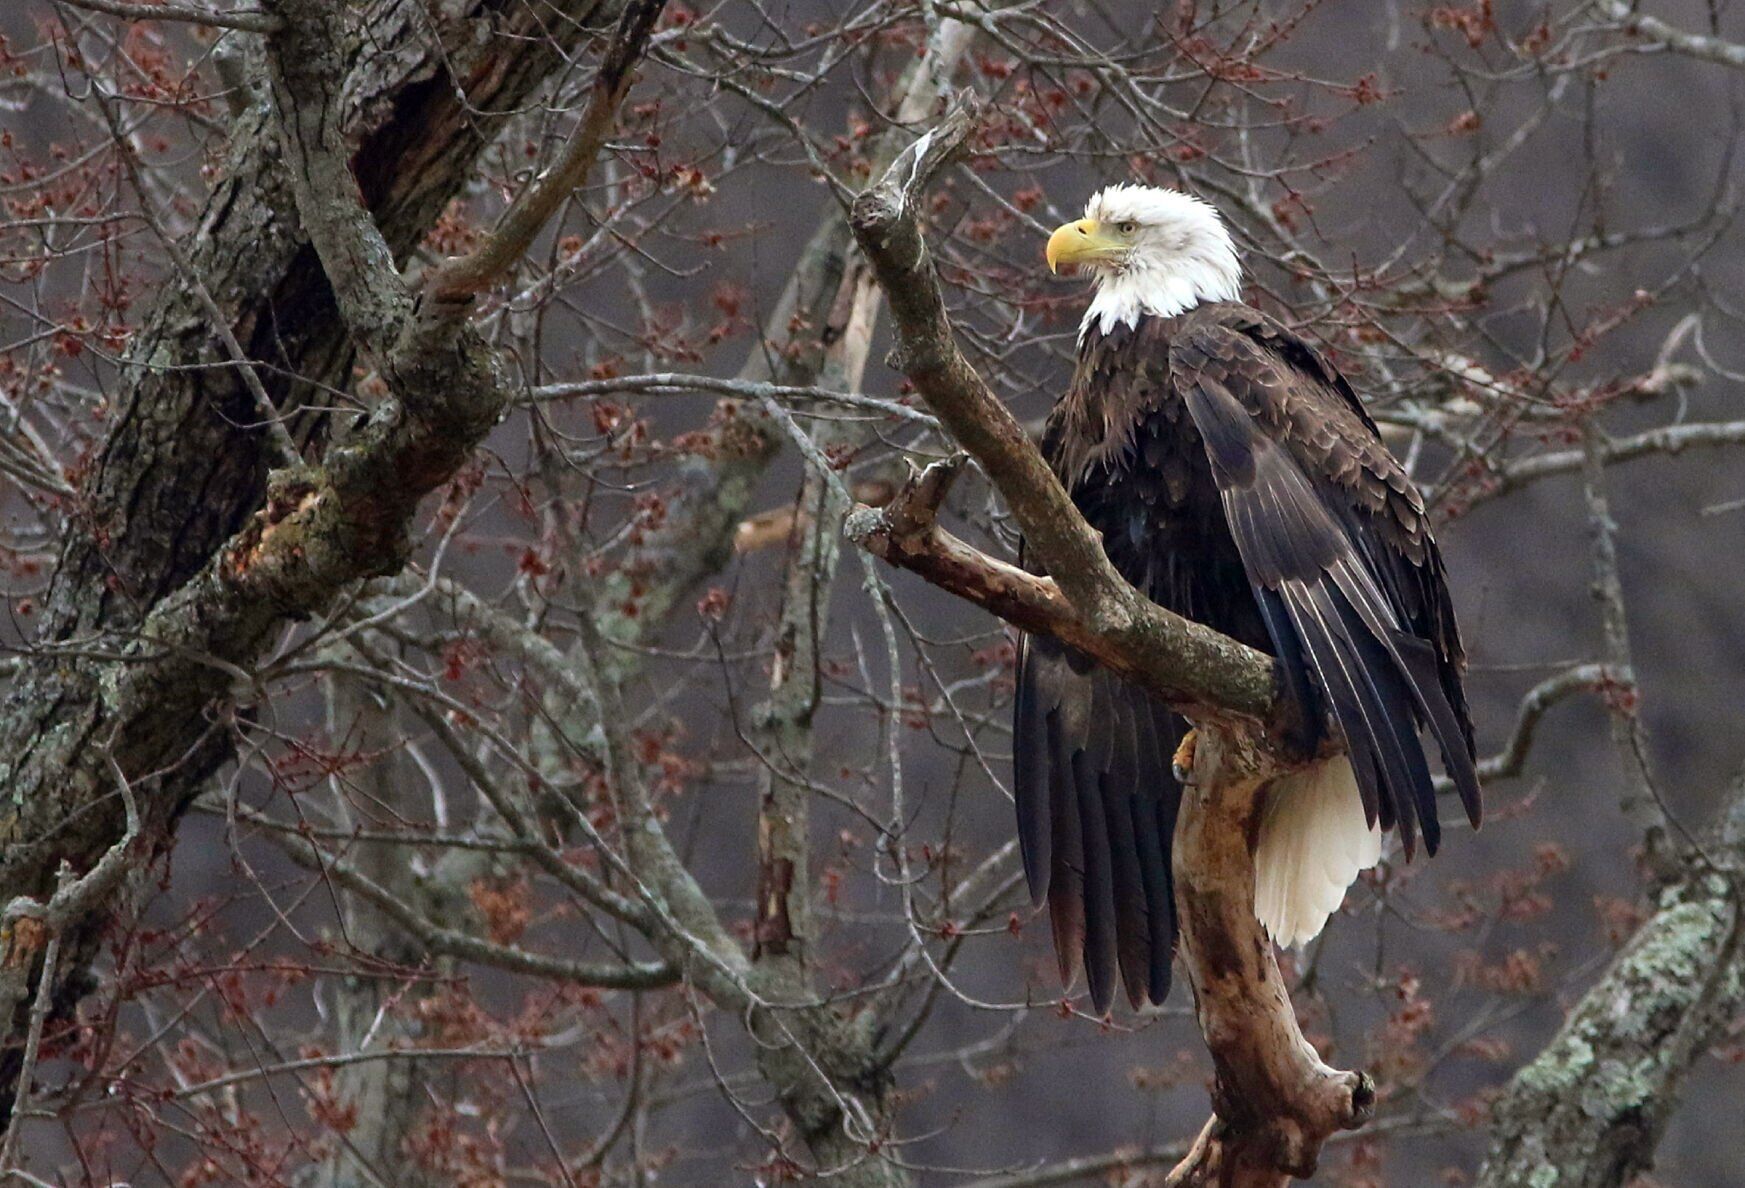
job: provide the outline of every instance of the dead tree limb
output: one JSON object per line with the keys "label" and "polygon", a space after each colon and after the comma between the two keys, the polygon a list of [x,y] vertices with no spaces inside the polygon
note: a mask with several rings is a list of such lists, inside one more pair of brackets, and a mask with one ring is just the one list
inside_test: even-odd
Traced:
{"label": "dead tree limb", "polygon": [[1024,533],[1028,549],[1091,633],[1101,638],[1107,649],[1130,657],[1123,670],[1145,669],[1168,691],[1167,699],[1201,718],[1267,717],[1275,703],[1274,673],[1266,656],[1155,605],[1122,579],[1104,553],[1099,536],[1077,512],[1065,490],[1021,426],[958,350],[917,214],[919,196],[934,176],[960,156],[978,124],[978,102],[966,95],[936,128],[922,136],[854,203],[851,219],[855,235],[886,293],[897,338],[895,358],[939,420],[991,477]]}
{"label": "dead tree limb", "polygon": [[666,0],[636,0],[626,5],[616,33],[600,65],[578,127],[559,162],[523,189],[492,231],[469,255],[450,258],[435,270],[426,283],[427,296],[459,315],[470,309],[473,298],[502,279],[521,258],[554,215],[587,180],[617,122],[618,112],[634,78],[634,69],[643,55]]}
{"label": "dead tree limb", "polygon": [[848,527],[852,539],[868,550],[1029,630],[1050,632],[1082,649],[1184,710],[1199,726],[1194,787],[1185,799],[1174,848],[1182,956],[1191,981],[1201,1028],[1217,1070],[1213,1118],[1169,1183],[1255,1187],[1313,1173],[1322,1144],[1339,1130],[1359,1127],[1369,1118],[1374,1096],[1367,1076],[1330,1069],[1301,1035],[1268,939],[1254,915],[1253,823],[1265,786],[1294,760],[1264,727],[1278,704],[1271,662],[1258,652],[1156,606],[1125,582],[1027,434],[960,353],[917,216],[927,183],[960,155],[980,124],[977,104],[966,95],[937,127],[920,138],[854,203],[851,225],[888,298],[897,342],[895,358],[940,421],[984,469],[1023,530],[1029,553],[1049,577],[1039,577],[986,556],[938,528],[935,513],[958,464],[939,464],[917,476],[883,511],[859,510]]}
{"label": "dead tree limb", "polygon": [[1192,983],[1200,1026],[1215,1063],[1214,1116],[1187,1157],[1165,1182],[1173,1186],[1219,1185],[1223,1188],[1271,1188],[1292,1175],[1306,1178],[1314,1172],[1322,1144],[1337,1131],[1360,1128],[1374,1112],[1374,1087],[1367,1074],[1336,1070],[1325,1064],[1301,1032],[1270,942],[1255,914],[1252,839],[1256,834],[1265,788],[1279,770],[1256,733],[1227,727],[1198,733],[1193,759],[1194,779],[1184,790],[1173,853],[1182,960]]}

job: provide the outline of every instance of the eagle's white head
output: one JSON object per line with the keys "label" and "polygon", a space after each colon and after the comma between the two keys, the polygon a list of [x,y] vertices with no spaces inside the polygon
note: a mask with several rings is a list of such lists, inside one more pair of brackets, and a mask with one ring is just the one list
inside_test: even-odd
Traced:
{"label": "eagle's white head", "polygon": [[1241,268],[1232,237],[1215,208],[1197,197],[1165,188],[1115,184],[1100,191],[1088,202],[1084,218],[1055,229],[1048,242],[1045,256],[1052,272],[1069,263],[1084,266],[1095,274],[1097,290],[1081,325],[1081,335],[1095,323],[1105,334],[1118,324],[1134,325],[1142,314],[1175,316],[1205,301],[1236,300],[1240,292]]}

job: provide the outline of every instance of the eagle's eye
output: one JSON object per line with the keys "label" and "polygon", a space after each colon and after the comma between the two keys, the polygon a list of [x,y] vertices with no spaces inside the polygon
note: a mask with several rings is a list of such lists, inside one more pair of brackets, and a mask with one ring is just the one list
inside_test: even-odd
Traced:
{"label": "eagle's eye", "polygon": [[1137,231],[1137,223],[1131,219],[1117,223],[1117,230],[1124,235],[1130,235]]}

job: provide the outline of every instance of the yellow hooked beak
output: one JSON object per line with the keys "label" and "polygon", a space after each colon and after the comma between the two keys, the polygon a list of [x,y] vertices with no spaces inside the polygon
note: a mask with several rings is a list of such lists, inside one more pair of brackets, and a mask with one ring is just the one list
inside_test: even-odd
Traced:
{"label": "yellow hooked beak", "polygon": [[1095,219],[1085,218],[1058,227],[1051,235],[1045,248],[1045,257],[1051,272],[1057,273],[1062,265],[1091,264],[1116,258],[1126,249],[1126,244],[1107,230]]}

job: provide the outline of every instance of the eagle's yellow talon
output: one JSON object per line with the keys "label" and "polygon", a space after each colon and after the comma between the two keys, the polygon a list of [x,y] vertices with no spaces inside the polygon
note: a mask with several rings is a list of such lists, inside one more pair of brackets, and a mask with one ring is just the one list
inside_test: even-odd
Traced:
{"label": "eagle's yellow talon", "polygon": [[1178,781],[1184,785],[1191,783],[1197,739],[1197,732],[1191,727],[1183,737],[1174,754],[1172,761],[1174,773]]}

